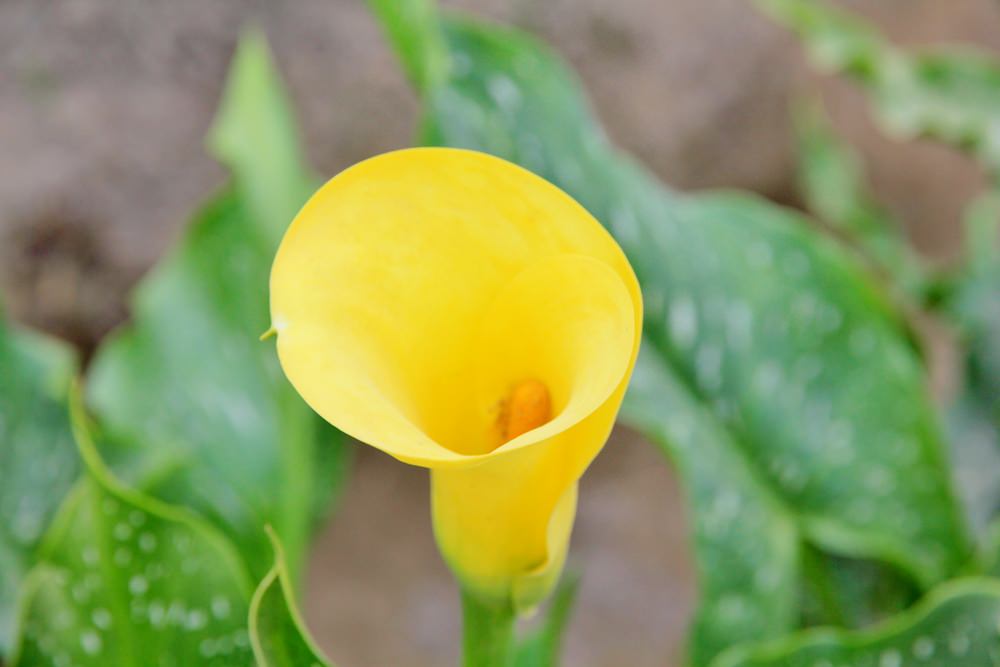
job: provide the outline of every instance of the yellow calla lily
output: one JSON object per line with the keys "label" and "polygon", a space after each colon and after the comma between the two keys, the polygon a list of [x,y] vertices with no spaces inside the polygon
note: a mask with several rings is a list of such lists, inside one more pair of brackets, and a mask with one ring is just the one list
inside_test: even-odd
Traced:
{"label": "yellow calla lily", "polygon": [[314,410],[344,432],[401,460],[431,469],[434,531],[444,557],[467,591],[524,609],[544,600],[562,568],[575,515],[577,481],[608,438],[636,358],[641,332],[641,296],[636,278],[622,251],[598,222],[570,197],[546,181],[506,161],[476,152],[439,147],[397,151],[368,159],[334,177],[313,196],[291,224],[278,251],[271,274],[271,311],[280,362],[289,380]]}

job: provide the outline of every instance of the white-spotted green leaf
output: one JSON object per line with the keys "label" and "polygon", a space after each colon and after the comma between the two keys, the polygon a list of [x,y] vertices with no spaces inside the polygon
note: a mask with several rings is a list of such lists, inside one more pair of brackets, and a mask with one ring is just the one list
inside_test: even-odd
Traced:
{"label": "white-spotted green leaf", "polygon": [[703,666],[721,647],[750,638],[779,636],[795,626],[798,615],[796,589],[799,566],[800,539],[793,516],[759,475],[746,454],[705,405],[701,404],[647,340],[634,374],[625,409],[627,420],[663,449],[679,473],[692,514],[701,604],[691,629],[690,662]]}
{"label": "white-spotted green leaf", "polygon": [[1000,61],[970,49],[920,53],[908,53],[893,46],[866,23],[823,0],[756,0],[762,9],[798,33],[818,65],[826,70],[848,74],[865,87],[884,126],[897,136],[934,138],[972,153],[996,175],[1000,177]]}
{"label": "white-spotted green leaf", "polygon": [[834,131],[819,104],[802,104],[796,108],[795,123],[798,148],[798,178],[802,195],[809,210],[819,218],[846,236],[857,245],[906,293],[917,295],[922,287],[922,270],[919,259],[907,244],[896,221],[887,210],[874,199],[868,187],[860,155]]}
{"label": "white-spotted green leaf", "polygon": [[73,424],[86,473],[64,502],[41,548],[42,561],[31,573],[25,587],[20,618],[20,641],[11,664],[17,667],[59,667],[65,665],[104,667],[179,667],[187,665],[241,667],[253,664],[245,618],[251,588],[241,559],[221,534],[193,514],[145,496],[121,485],[104,466],[91,439],[80,405],[75,405]]}
{"label": "white-spotted green leaf", "polygon": [[[653,374],[653,390],[627,398],[626,414],[642,413],[638,424],[670,450],[674,457],[716,457],[680,466],[697,535],[718,527],[717,541],[698,540],[699,559],[711,563],[733,559],[760,577],[727,578],[725,566],[701,570],[702,599],[691,656],[698,665],[731,643],[785,632],[794,625],[795,568],[767,568],[773,562],[784,564],[802,540],[846,556],[885,561],[926,586],[952,575],[970,549],[947,476],[941,441],[926,390],[922,367],[897,316],[859,263],[836,243],[817,234],[798,215],[749,196],[726,194],[682,196],[663,188],[647,172],[609,146],[570,74],[558,59],[525,34],[448,18],[438,26],[449,48],[449,76],[423,88],[425,142],[481,150],[512,160],[552,181],[577,199],[608,227],[628,254],[643,287],[645,306],[645,353],[635,383]],[[689,431],[671,424],[671,416],[693,413],[710,426]],[[756,532],[729,531],[745,510],[763,530]],[[741,486],[724,489],[693,475],[725,475]],[[698,447],[696,438],[712,438],[714,447]],[[387,29],[396,40],[403,25]],[[774,619],[759,619],[777,608]],[[752,606],[769,595],[763,608]],[[741,458],[718,452],[738,451]]]}
{"label": "white-spotted green leaf", "polygon": [[987,667],[1000,665],[1000,581],[993,579],[966,579],[947,583],[936,589],[915,608],[871,629],[851,632],[832,629],[812,630],[768,643],[736,647],[713,662],[712,667],[819,667],[848,665],[852,667]]}
{"label": "white-spotted green leaf", "polygon": [[314,643],[296,605],[293,585],[285,558],[283,548],[274,532],[268,530],[274,549],[274,565],[257,587],[250,605],[249,616],[250,639],[258,667],[331,667],[331,664]]}
{"label": "white-spotted green leaf", "polygon": [[346,451],[338,433],[315,417],[285,381],[270,344],[257,341],[268,326],[268,273],[281,230],[288,224],[314,182],[300,162],[296,134],[284,93],[261,37],[253,31],[240,43],[211,143],[233,172],[233,185],[200,211],[180,243],[141,284],[133,297],[132,323],[100,348],[89,375],[87,398],[112,440],[129,442],[149,460],[145,474],[157,481],[146,490],[162,500],[194,509],[233,539],[255,578],[270,568],[271,549],[262,527],[270,523],[287,547],[292,571],[297,573],[315,518],[343,477]]}
{"label": "white-spotted green leaf", "polygon": [[[877,114],[887,129],[903,137],[930,137],[974,154],[996,177],[1000,177],[1000,59],[966,50],[910,53],[893,46],[867,24],[821,0],[757,0],[760,7],[798,33],[820,67],[847,74],[861,83],[869,94]],[[972,206],[967,244],[969,261],[953,284],[948,305],[963,332],[969,352],[966,367],[969,386],[948,415],[954,443],[957,474],[971,521],[981,528],[1000,505],[1000,479],[989,472],[1000,462],[997,424],[1000,420],[1000,347],[996,343],[1000,329],[1000,260],[997,249],[998,196],[988,193]],[[823,195],[832,207],[837,194],[827,178]],[[896,271],[905,284],[910,273]]]}
{"label": "white-spotted green leaf", "polygon": [[18,330],[9,325],[0,310],[0,659],[11,646],[15,607],[26,574],[35,559],[38,545],[56,510],[78,475],[79,467],[68,418],[66,398],[75,367],[73,355],[66,346],[37,334]]}

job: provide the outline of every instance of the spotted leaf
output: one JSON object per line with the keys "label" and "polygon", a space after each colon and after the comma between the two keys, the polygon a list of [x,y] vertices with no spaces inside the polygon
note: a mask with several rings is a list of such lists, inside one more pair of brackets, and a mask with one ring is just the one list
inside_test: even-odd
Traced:
{"label": "spotted leaf", "polygon": [[20,622],[20,641],[11,664],[22,667],[57,667],[61,665],[134,667],[199,665],[229,667],[253,664],[246,623],[250,587],[244,566],[228,541],[209,525],[185,511],[160,502],[124,487],[112,476],[98,456],[78,404],[74,410],[74,429],[87,472],[61,507],[41,549],[41,563],[31,573],[26,584]]}
{"label": "spotted leaf", "polygon": [[852,632],[824,629],[808,631],[775,642],[734,648],[712,663],[712,667],[820,667],[840,665],[855,667],[986,667],[1000,665],[1000,581],[992,579],[970,579],[950,582],[933,591],[924,601],[912,610],[869,630]]}
{"label": "spotted leaf", "polygon": [[[731,194],[679,195],[663,187],[643,169],[610,146],[564,65],[534,40],[514,31],[445,17],[439,24],[440,39],[424,38],[424,49],[447,50],[448,75],[423,84],[425,142],[482,150],[519,163],[565,189],[604,223],[626,251],[643,287],[646,310],[644,352],[624,413],[678,461],[688,499],[699,553],[702,598],[691,648],[692,662],[702,665],[726,645],[746,639],[781,635],[797,624],[796,548],[805,541],[836,554],[885,562],[926,587],[952,574],[970,549],[953,495],[921,365],[896,314],[853,256],[812,230],[798,215],[749,196]],[[402,29],[386,1],[372,2],[394,40]],[[729,576],[739,571],[761,576]]]}
{"label": "spotted leaf", "polygon": [[15,330],[8,325],[0,311],[0,656],[4,655],[11,645],[15,605],[25,575],[35,559],[38,545],[56,510],[78,475],[78,458],[72,442],[66,406],[67,391],[75,366],[73,356],[65,346],[35,334]]}
{"label": "spotted leaf", "polygon": [[810,212],[846,236],[870,258],[878,269],[888,275],[906,293],[918,296],[924,279],[919,258],[908,245],[896,220],[874,198],[868,188],[861,159],[857,152],[836,134],[818,104],[802,104],[796,110],[796,132],[798,147],[798,175],[801,191]]}

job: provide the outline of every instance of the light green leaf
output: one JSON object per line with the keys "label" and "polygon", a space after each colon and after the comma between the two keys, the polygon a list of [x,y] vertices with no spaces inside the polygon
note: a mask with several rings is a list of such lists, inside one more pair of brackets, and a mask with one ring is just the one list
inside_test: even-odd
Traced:
{"label": "light green leaf", "polygon": [[[691,654],[698,665],[732,642],[785,632],[793,625],[796,568],[787,566],[803,539],[833,553],[888,562],[926,586],[952,575],[970,549],[948,480],[940,438],[926,390],[922,366],[907,341],[904,327],[854,257],[815,232],[797,215],[752,197],[729,194],[681,196],[664,189],[646,172],[609,146],[570,74],[545,48],[518,32],[449,19],[442,23],[452,57],[448,80],[424,92],[426,142],[486,151],[519,163],[568,191],[608,227],[628,254],[643,286],[646,314],[644,355],[626,411],[679,461],[702,562],[726,565],[701,568],[700,583],[703,592]],[[760,576],[728,577],[734,563]],[[760,531],[734,530],[745,517]],[[716,474],[737,485],[724,488]],[[394,37],[406,26],[389,28]]]}
{"label": "light green leaf", "polygon": [[315,645],[296,606],[293,583],[290,576],[282,547],[276,535],[269,530],[275,554],[274,565],[258,586],[251,602],[249,614],[250,639],[258,667],[331,667],[330,663]]}
{"label": "light green leaf", "polygon": [[554,594],[539,625],[519,640],[514,656],[513,667],[559,667],[560,657],[565,632],[573,609],[580,583],[579,575],[570,573],[566,575]]}
{"label": "light green leaf", "polygon": [[873,101],[877,114],[888,130],[901,137],[930,137],[970,152],[1000,177],[1000,61],[968,49],[934,53],[908,53],[894,47],[864,22],[822,0],[757,0],[758,5],[776,19],[797,32],[819,66],[831,71],[847,73],[863,85]]}
{"label": "light green leaf", "polygon": [[207,142],[212,153],[231,170],[235,186],[255,224],[266,240],[275,246],[293,217],[318,184],[306,164],[291,103],[274,63],[263,33],[256,29],[248,29],[242,36],[234,56],[223,97]]}
{"label": "light green leaf", "polygon": [[969,579],[950,582],[935,590],[917,607],[870,630],[851,632],[826,629],[808,631],[769,643],[736,647],[713,662],[712,667],[807,667],[849,665],[853,667],[983,667],[1000,665],[1000,639],[997,632],[1000,619],[1000,581],[989,579]]}
{"label": "light green leaf", "polygon": [[391,38],[401,56],[400,60],[411,82],[420,90],[425,90],[444,81],[447,77],[450,65],[448,52],[437,18],[437,10],[433,0],[409,0],[402,2],[395,0],[369,0],[369,4],[386,30],[391,31]]}
{"label": "light green leaf", "polygon": [[801,192],[810,211],[854,242],[908,294],[919,296],[923,280],[919,258],[909,247],[896,221],[874,198],[868,189],[860,156],[835,133],[819,104],[800,104],[796,111],[796,133],[798,144],[798,172]]}
{"label": "light green leaf", "polygon": [[24,576],[33,564],[39,542],[60,503],[76,479],[79,469],[77,453],[73,444],[67,413],[67,391],[76,366],[73,355],[66,346],[37,334],[19,331],[10,327],[0,310],[0,657],[7,653],[11,645],[16,601],[24,581]]}
{"label": "light green leaf", "polygon": [[148,491],[160,499],[193,509],[224,531],[235,542],[255,578],[269,570],[272,550],[262,527],[271,524],[288,550],[291,572],[297,573],[318,511],[343,477],[347,453],[339,434],[316,418],[284,380],[271,344],[258,342],[258,335],[269,327],[268,274],[280,231],[287,225],[313,182],[297,162],[298,149],[282,92],[260,36],[252,32],[240,46],[213,143],[233,170],[233,186],[202,208],[182,241],[141,284],[133,298],[133,322],[100,348],[89,375],[88,398],[112,440],[132,443],[146,461],[143,479],[156,478]]}
{"label": "light green leaf", "polygon": [[33,570],[26,585],[20,625],[20,644],[11,663],[17,667],[58,667],[62,665],[136,667],[196,665],[230,667],[251,665],[252,658],[245,621],[250,590],[243,564],[229,542],[208,525],[187,512],[132,491],[115,480],[100,459],[86,426],[80,405],[74,407],[74,429],[87,473],[62,505],[42,548],[43,562]]}

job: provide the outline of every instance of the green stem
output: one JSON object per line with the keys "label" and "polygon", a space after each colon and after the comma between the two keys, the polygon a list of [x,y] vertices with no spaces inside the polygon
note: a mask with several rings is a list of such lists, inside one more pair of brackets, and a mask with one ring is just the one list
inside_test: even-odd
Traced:
{"label": "green stem", "polygon": [[463,617],[463,667],[506,667],[510,664],[514,643],[515,613],[510,605],[499,606],[490,604],[479,599],[464,589],[461,594]]}

